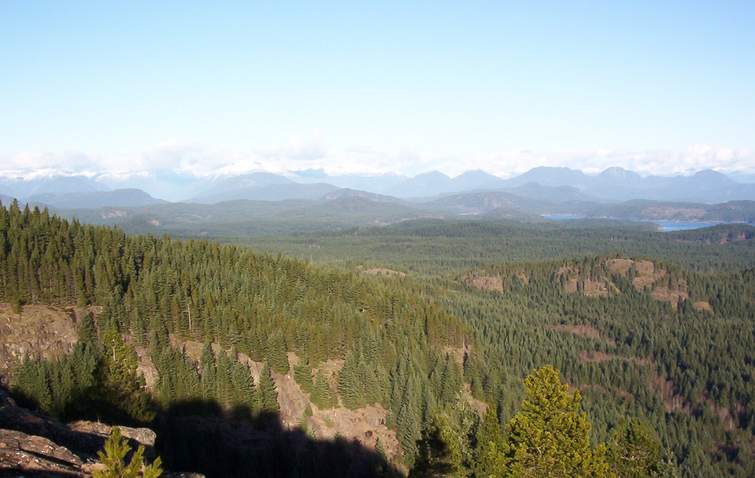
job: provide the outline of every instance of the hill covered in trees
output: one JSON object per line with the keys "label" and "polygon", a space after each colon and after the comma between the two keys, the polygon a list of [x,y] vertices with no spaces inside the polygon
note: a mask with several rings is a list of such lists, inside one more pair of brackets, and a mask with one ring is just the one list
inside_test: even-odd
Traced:
{"label": "hill covered in trees", "polygon": [[[278,255],[257,254],[246,248],[203,241],[126,235],[117,229],[85,225],[14,205],[0,209],[0,301],[12,305],[9,321],[28,313],[32,305],[75,309],[75,345],[51,358],[31,353],[19,359],[10,375],[11,389],[22,402],[65,420],[89,417],[122,423],[150,423],[158,432],[157,449],[170,469],[196,469],[214,476],[365,475],[460,476],[689,476],[752,475],[753,271],[718,267],[704,272],[656,260],[610,256],[543,262],[508,262],[425,281],[398,274],[387,277],[322,266]],[[341,420],[355,424],[351,442],[338,437]],[[715,245],[692,243],[698,252]],[[617,236],[615,229],[598,233]]]}

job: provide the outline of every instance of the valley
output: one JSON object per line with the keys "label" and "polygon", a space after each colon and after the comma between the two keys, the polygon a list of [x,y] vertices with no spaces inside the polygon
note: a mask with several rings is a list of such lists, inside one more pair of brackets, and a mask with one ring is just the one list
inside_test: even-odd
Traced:
{"label": "valley", "polygon": [[[555,365],[572,391],[579,390],[593,427],[590,439],[609,443],[624,416],[641,417],[652,428],[683,476],[727,474],[747,477],[752,465],[751,353],[755,292],[753,227],[745,225],[723,225],[699,230],[662,233],[640,226],[601,222],[547,223],[422,219],[392,225],[276,236],[228,237],[219,243],[124,234],[117,229],[66,222],[43,211],[22,211],[14,206],[3,210],[0,326],[4,382],[22,403],[63,419],[100,419],[154,428],[158,438],[155,447],[169,469],[198,471],[211,476],[226,476],[260,465],[259,476],[288,474],[275,453],[330,453],[328,463],[347,474],[402,475],[419,465],[416,445],[439,416],[454,433],[475,435],[492,413],[502,428],[516,415],[524,395],[521,379],[541,365]],[[116,349],[136,387],[109,381],[97,369],[116,366],[106,353],[108,343]],[[461,440],[458,445],[476,457],[474,441]],[[322,460],[313,456],[295,462],[297,468]],[[98,381],[102,396],[85,388]],[[93,359],[96,368],[73,372]],[[296,468],[317,477],[316,469]]]}
{"label": "valley", "polygon": [[73,2],[1,2],[0,15],[0,478],[754,478],[755,459],[755,2],[481,2]]}

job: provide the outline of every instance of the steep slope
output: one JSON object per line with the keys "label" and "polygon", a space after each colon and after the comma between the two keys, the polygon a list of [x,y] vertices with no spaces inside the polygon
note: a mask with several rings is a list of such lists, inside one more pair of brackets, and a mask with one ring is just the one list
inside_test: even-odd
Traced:
{"label": "steep slope", "polygon": [[[60,422],[42,414],[31,411],[20,406],[10,397],[6,390],[0,387],[0,476],[49,476],[86,477],[101,467],[96,453],[102,449],[112,427],[98,422],[79,421],[67,424]],[[145,456],[152,460],[155,456],[156,433],[146,428],[136,428],[119,425],[121,433],[133,450],[142,445],[145,449]],[[202,475],[194,473],[168,473],[162,475],[166,478],[174,477],[201,478]]]}
{"label": "steep slope", "polygon": [[[200,445],[191,441],[165,448],[170,463],[210,466],[216,475],[234,465],[231,456],[242,454],[264,466],[278,466],[274,454],[286,451],[264,445],[279,438],[289,447],[303,439],[303,430],[290,428],[304,423],[321,434],[312,450],[336,448],[343,466],[356,467],[382,460],[372,448],[382,448],[398,466],[412,460],[418,433],[423,400],[451,407],[463,389],[460,369],[442,351],[468,343],[462,323],[434,303],[418,286],[369,276],[317,268],[301,261],[258,255],[244,249],[199,241],[183,242],[147,237],[127,237],[118,230],[69,223],[41,212],[0,209],[0,252],[15,268],[0,268],[0,300],[22,310],[43,305],[95,304],[103,306],[81,327],[87,339],[61,361],[29,357],[11,377],[12,387],[51,412],[68,415],[113,412],[141,420],[155,413],[161,430],[166,426],[174,440],[189,440],[197,430],[204,430],[201,443],[213,435],[207,426],[229,440],[236,436],[242,442],[222,452],[229,460],[195,462],[200,455],[184,451]],[[309,402],[292,379],[291,353],[302,361],[322,388],[311,391],[338,397],[336,402],[313,397]],[[174,341],[218,344],[221,350],[203,352],[198,365],[184,347],[171,347]],[[138,371],[152,370],[153,409],[142,397],[144,389]],[[319,378],[329,362],[341,360],[344,368],[331,371],[333,382],[326,384]],[[441,395],[437,368],[446,369],[455,379]],[[88,372],[67,386],[63,371],[78,367]],[[327,438],[345,433],[362,443],[347,444]],[[239,437],[229,425],[231,418],[246,423],[235,427],[245,432]],[[291,465],[313,467],[311,461]],[[98,375],[99,366],[111,372]],[[39,381],[50,383],[48,392]],[[250,446],[246,438],[260,444]]]}

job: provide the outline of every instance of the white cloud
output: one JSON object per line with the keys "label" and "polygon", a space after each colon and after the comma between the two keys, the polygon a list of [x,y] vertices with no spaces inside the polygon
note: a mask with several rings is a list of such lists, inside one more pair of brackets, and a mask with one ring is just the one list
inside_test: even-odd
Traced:
{"label": "white cloud", "polygon": [[704,169],[755,173],[755,151],[705,145],[694,145],[682,151],[604,151],[543,152],[528,150],[501,152],[469,157],[451,156],[441,157],[408,150],[386,151],[368,148],[333,149],[319,138],[292,141],[276,150],[271,148],[246,151],[228,151],[207,149],[199,145],[168,142],[138,154],[103,155],[80,152],[45,153],[23,153],[0,157],[0,176],[19,176],[28,177],[56,174],[101,175],[116,181],[140,175],[148,176],[158,172],[203,177],[237,174],[254,171],[282,172],[305,169],[323,169],[331,174],[365,173],[378,174],[391,172],[411,175],[435,169],[454,175],[473,169],[482,169],[503,177],[515,175],[537,166],[563,166],[582,170],[589,173],[596,173],[614,165],[646,174],[668,175],[687,174]]}

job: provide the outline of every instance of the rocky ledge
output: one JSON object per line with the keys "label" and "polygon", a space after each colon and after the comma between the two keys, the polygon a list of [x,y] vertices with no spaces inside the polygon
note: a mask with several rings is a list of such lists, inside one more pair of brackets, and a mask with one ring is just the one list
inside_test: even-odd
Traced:
{"label": "rocky ledge", "polygon": [[[20,476],[29,477],[88,477],[97,466],[97,451],[101,450],[106,439],[110,433],[112,427],[102,423],[86,421],[81,421],[65,424],[28,410],[17,405],[4,389],[0,388],[0,477]],[[135,428],[119,426],[124,437],[128,439],[132,447],[145,446],[146,455],[154,457],[155,432],[147,428]],[[166,477],[175,477],[198,478],[203,475],[191,473],[165,473]]]}

